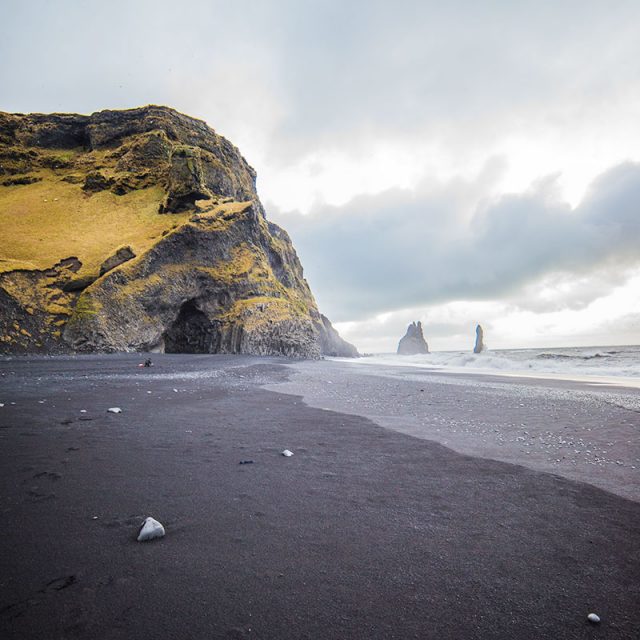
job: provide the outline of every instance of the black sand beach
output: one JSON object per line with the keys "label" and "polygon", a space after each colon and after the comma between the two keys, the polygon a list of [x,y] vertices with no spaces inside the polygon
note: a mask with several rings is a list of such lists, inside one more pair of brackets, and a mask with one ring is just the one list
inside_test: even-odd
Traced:
{"label": "black sand beach", "polygon": [[448,372],[395,366],[369,366],[363,360],[304,361],[294,364],[286,382],[265,386],[273,390],[301,395],[312,406],[368,417],[378,424],[419,438],[434,440],[459,452],[526,466],[591,484],[636,501],[640,501],[640,389],[612,384],[595,384],[569,380]]}
{"label": "black sand beach", "polygon": [[[496,399],[496,381],[471,382],[460,376],[448,384],[428,375],[401,388],[412,400],[399,400],[396,387],[374,376],[346,374],[338,362],[288,366],[284,360],[218,356],[155,356],[153,369],[138,368],[139,354],[69,358],[16,358],[0,362],[0,475],[0,638],[398,638],[555,638],[638,638],[640,634],[640,506],[635,465],[640,419],[636,392],[623,392],[622,404],[592,401],[579,385],[509,381],[532,390],[514,406]],[[554,434],[562,427],[576,433],[588,423],[600,448],[603,426],[618,463],[575,467],[596,469],[599,486],[578,481],[559,462],[551,474],[537,468],[507,431],[518,420]],[[307,393],[329,410],[351,398],[370,398],[392,410],[351,405],[350,414],[306,406],[299,395]],[[166,526],[166,538],[142,544],[135,541],[142,519],[150,514]],[[477,447],[476,456],[459,453],[431,439],[429,432],[455,425],[454,448]],[[389,429],[357,414],[390,414]],[[492,459],[491,448],[504,447],[512,463]],[[596,627],[586,621],[592,610],[603,619]],[[276,393],[273,389],[290,390],[298,384],[299,396]],[[491,423],[503,438],[485,436]],[[432,420],[421,419],[427,401]],[[296,454],[289,459],[280,454],[286,447]],[[122,407],[122,414],[106,413],[109,407]]]}

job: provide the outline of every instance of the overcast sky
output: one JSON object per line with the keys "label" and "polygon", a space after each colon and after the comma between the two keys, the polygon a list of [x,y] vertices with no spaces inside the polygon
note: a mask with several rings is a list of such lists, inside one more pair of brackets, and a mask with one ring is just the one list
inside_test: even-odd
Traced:
{"label": "overcast sky", "polygon": [[640,1],[450,1],[244,1],[120,2],[2,0],[0,27],[0,110],[91,112],[106,108],[127,108],[150,103],[166,104],[204,120],[236,144],[258,172],[258,188],[269,217],[289,230],[319,304],[344,335],[364,351],[393,351],[408,322],[421,319],[433,349],[471,348],[476,322],[482,322],[489,347],[640,343]]}

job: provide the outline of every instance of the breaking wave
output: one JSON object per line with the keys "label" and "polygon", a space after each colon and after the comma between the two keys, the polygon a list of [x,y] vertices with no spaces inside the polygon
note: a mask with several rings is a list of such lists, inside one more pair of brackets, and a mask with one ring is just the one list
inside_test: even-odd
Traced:
{"label": "breaking wave", "polygon": [[608,353],[595,353],[591,355],[571,355],[565,354],[547,353],[543,353],[536,356],[535,355],[536,359],[563,360],[589,360],[599,358],[608,358],[613,356],[611,354],[618,352],[612,352]]}
{"label": "breaking wave", "polygon": [[640,346],[604,348],[566,348],[544,349],[490,350],[478,354],[457,351],[432,353],[423,355],[407,356],[400,356],[393,354],[377,354],[360,359],[361,364],[371,364],[401,366],[449,371],[471,371],[488,373],[533,374],[549,374],[570,378],[575,376],[581,379],[586,376],[640,378]]}

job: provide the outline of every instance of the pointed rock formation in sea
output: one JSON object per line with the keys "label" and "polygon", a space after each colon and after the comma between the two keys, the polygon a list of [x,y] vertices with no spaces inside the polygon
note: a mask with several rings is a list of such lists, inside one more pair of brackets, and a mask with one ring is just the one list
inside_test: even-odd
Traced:
{"label": "pointed rock formation in sea", "polygon": [[420,321],[416,322],[412,322],[408,327],[405,335],[399,342],[397,350],[397,354],[402,355],[406,355],[425,354],[429,353],[428,346],[423,334],[422,325]]}
{"label": "pointed rock formation in sea", "polygon": [[88,116],[73,114],[0,114],[0,224],[4,234],[0,246],[0,354],[137,351],[159,351],[189,353],[236,353],[314,357],[323,355],[357,355],[356,348],[343,341],[318,309],[288,233],[267,219],[256,190],[256,174],[237,148],[203,122],[159,105],[121,111],[102,111]]}
{"label": "pointed rock formation in sea", "polygon": [[478,324],[476,328],[476,339],[473,351],[475,354],[479,354],[484,350],[483,335],[483,330],[482,326]]}

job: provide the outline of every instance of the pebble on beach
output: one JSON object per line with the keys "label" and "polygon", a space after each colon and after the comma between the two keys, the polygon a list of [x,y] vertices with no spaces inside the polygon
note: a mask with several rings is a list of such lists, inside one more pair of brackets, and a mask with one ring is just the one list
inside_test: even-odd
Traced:
{"label": "pebble on beach", "polygon": [[294,455],[290,450],[286,449],[283,452],[282,450],[282,455],[286,457],[290,457]]}
{"label": "pebble on beach", "polygon": [[146,541],[165,536],[165,530],[163,525],[152,517],[147,517],[145,520],[137,538],[138,542]]}
{"label": "pebble on beach", "polygon": [[118,414],[122,412],[122,409],[118,407],[112,407],[107,410],[108,412]]}
{"label": "pebble on beach", "polygon": [[600,622],[600,618],[597,614],[593,613],[589,613],[587,617],[588,621],[594,624],[598,624]]}

